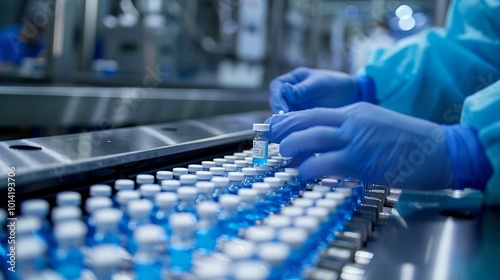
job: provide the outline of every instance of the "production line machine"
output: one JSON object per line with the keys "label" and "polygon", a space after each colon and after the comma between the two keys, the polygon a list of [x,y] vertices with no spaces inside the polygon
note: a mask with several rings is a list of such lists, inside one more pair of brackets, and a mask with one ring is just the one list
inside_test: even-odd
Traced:
{"label": "production line machine", "polygon": [[[304,183],[304,190],[287,205],[255,223],[239,230],[236,237],[218,241],[215,251],[192,258],[192,267],[180,273],[173,273],[168,263],[161,276],[176,279],[443,279],[494,279],[497,271],[500,226],[497,221],[500,216],[497,210],[482,207],[482,193],[468,190],[458,192],[447,190],[430,192],[401,190],[346,178],[318,178]],[[166,192],[158,177],[158,171],[171,171],[175,168],[199,164],[216,159],[244,160],[244,152],[252,148],[252,124],[262,122],[268,117],[269,112],[251,112],[209,118],[57,136],[0,142],[0,168],[7,171],[0,174],[4,196],[16,203],[3,206],[9,208],[7,223],[13,218],[22,217],[22,202],[41,198],[49,202],[51,210],[59,203],[55,199],[60,192],[75,191],[81,195],[81,206],[85,213],[85,201],[89,199],[89,187],[98,183],[116,187],[118,178],[135,180],[134,189],[140,190],[139,174],[156,176],[153,182],[163,187],[159,192]],[[281,231],[288,227],[309,229],[307,237],[319,233],[312,239],[323,241],[311,247],[304,254],[313,260],[307,265],[290,262],[297,243],[304,244]],[[149,279],[137,272],[134,254],[125,250],[119,254],[113,279]],[[259,254],[262,250],[241,258],[263,241],[288,244],[292,251],[281,259],[278,253]],[[100,271],[92,261],[92,246],[87,247],[81,271]],[[296,222],[298,217],[314,216],[322,223],[316,227]],[[5,279],[24,279],[17,274],[4,270]],[[267,271],[260,274],[254,269],[257,262],[265,264]],[[273,238],[267,240],[264,228],[272,228],[276,233]],[[93,279],[93,273],[82,272],[82,279]],[[235,240],[239,241],[236,253],[226,247],[234,245]],[[49,246],[45,254],[50,259],[55,247]],[[327,216],[312,208],[328,209]],[[27,258],[17,254],[17,264]],[[48,261],[46,266],[54,271],[59,271]],[[283,269],[279,264],[289,263],[289,269]],[[224,209],[230,203],[219,201]],[[296,266],[302,269],[290,275]],[[281,277],[276,277],[275,271],[281,271]]]}

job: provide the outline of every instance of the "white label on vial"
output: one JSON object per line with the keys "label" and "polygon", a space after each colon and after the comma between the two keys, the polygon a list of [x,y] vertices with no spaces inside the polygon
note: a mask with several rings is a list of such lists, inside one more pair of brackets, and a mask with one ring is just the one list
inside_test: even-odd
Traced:
{"label": "white label on vial", "polygon": [[267,141],[258,141],[254,140],[253,143],[253,158],[264,158],[266,157],[265,152],[267,148]]}

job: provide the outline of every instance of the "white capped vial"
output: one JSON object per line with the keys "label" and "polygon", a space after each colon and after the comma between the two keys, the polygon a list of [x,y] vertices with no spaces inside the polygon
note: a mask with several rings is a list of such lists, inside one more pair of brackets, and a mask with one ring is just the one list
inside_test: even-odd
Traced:
{"label": "white capped vial", "polygon": [[268,149],[268,142],[267,133],[270,129],[269,124],[253,124],[253,130],[255,131],[255,135],[253,139],[253,162],[254,166],[267,165]]}
{"label": "white capped vial", "polygon": [[164,170],[160,171],[157,171],[156,174],[156,178],[158,182],[160,182],[164,180],[172,180],[173,178],[173,172],[169,171],[165,171]]}

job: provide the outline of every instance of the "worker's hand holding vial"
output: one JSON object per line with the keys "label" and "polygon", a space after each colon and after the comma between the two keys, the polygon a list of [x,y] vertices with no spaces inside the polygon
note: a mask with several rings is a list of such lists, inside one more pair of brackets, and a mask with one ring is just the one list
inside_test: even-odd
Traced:
{"label": "worker's hand holding vial", "polygon": [[350,75],[340,72],[326,70],[310,69],[301,67],[274,79],[270,84],[270,104],[274,114],[282,111],[287,112],[313,108],[316,107],[324,107],[335,108],[340,107],[360,101],[367,101],[375,103],[374,90],[366,90],[374,87],[368,77]]}

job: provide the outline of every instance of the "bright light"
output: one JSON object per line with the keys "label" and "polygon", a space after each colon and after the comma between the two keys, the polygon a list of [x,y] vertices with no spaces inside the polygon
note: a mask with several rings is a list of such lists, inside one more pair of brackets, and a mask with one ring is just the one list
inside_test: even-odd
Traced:
{"label": "bright light", "polygon": [[415,27],[415,20],[413,17],[409,16],[405,16],[405,17],[400,18],[398,24],[399,28],[404,31],[408,31]]}
{"label": "bright light", "polygon": [[413,11],[412,8],[407,5],[402,5],[398,7],[395,12],[396,16],[400,18],[401,19],[404,17],[410,17],[413,15]]}

